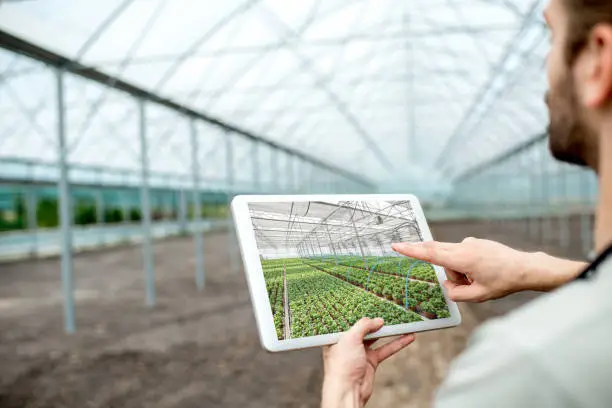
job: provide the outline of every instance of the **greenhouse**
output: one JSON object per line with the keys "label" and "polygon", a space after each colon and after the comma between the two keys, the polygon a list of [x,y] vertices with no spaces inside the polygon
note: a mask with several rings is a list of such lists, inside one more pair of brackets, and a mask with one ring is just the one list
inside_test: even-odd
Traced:
{"label": "greenhouse", "polygon": [[[184,346],[181,356],[194,355],[193,369],[209,370],[208,359],[235,357],[216,352],[208,335],[216,330],[241,345],[238,329],[252,328],[252,319],[229,202],[238,194],[412,194],[418,197],[435,239],[458,242],[469,235],[492,239],[529,250],[544,250],[584,259],[592,252],[597,180],[588,169],[555,161],[548,149],[545,60],[550,48],[542,0],[303,0],[231,0],[227,1],[165,0],[70,1],[66,0],[0,0],[0,314],[6,312],[0,340],[11,348],[31,343],[31,356],[48,355],[56,346],[62,362],[75,350],[153,350],[162,352]],[[337,203],[323,200],[251,205],[250,209],[262,262],[271,262],[279,286],[268,287],[271,309],[290,314],[291,300],[276,308],[287,289],[287,269],[275,269],[274,260],[289,258],[367,292],[401,310],[406,321],[447,317],[442,291],[431,266],[413,263],[379,266],[399,259],[390,243],[424,241],[410,201],[361,202],[341,199]],[[176,390],[171,386],[158,394],[104,389],[95,406],[190,406],[167,398]],[[76,368],[60,368],[75,377],[65,391],[33,402],[34,406],[86,406],[77,394],[87,376]],[[224,396],[200,395],[205,407],[245,404],[229,391]],[[278,315],[278,338],[291,336],[289,317]],[[261,398],[261,406],[285,406],[280,393]],[[7,383],[0,382],[0,398],[22,398]],[[251,397],[268,386],[244,382],[244,395]],[[150,377],[162,382],[173,375],[159,365]],[[0,357],[18,368],[22,358],[4,350]],[[284,377],[271,365],[263,368],[282,383]],[[220,389],[234,389],[210,371]],[[41,386],[34,377],[25,380],[24,389]],[[184,345],[192,341],[207,346],[196,352]],[[325,327],[348,328],[348,320]],[[385,290],[386,282],[397,287],[397,294]],[[289,365],[304,367],[297,356]],[[161,323],[174,326],[169,336]],[[200,319],[198,328],[189,325],[191,319]]]}

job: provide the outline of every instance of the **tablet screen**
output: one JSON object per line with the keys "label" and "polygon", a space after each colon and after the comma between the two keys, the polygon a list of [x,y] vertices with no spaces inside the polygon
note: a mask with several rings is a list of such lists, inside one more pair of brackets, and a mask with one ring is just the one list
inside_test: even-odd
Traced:
{"label": "tablet screen", "polygon": [[362,317],[383,317],[386,325],[392,325],[451,317],[434,268],[429,264],[399,255],[390,249],[393,242],[421,242],[423,238],[411,201],[303,201],[299,202],[269,202],[249,203],[249,209],[278,340],[306,337],[345,331]]}

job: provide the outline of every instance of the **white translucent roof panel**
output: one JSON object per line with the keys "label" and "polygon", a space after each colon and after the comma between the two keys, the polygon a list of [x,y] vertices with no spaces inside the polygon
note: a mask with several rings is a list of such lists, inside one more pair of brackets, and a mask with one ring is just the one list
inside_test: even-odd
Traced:
{"label": "white translucent roof panel", "polygon": [[[544,0],[300,0],[229,0],[221,2],[193,0],[135,0],[89,1],[50,0],[0,3],[0,28],[63,55],[258,134],[273,141],[384,184],[390,181],[428,184],[425,174],[442,181],[446,175],[455,175],[545,130],[546,115],[541,99],[545,87],[543,65],[547,50],[546,31],[541,16]],[[71,79],[68,95],[70,124],[83,131],[84,146],[101,145],[98,151],[81,147],[73,152],[74,161],[97,163],[100,151],[113,151],[99,136],[120,133],[121,139],[113,141],[127,148],[114,158],[125,165],[130,161],[129,151],[137,145],[134,122],[128,119],[137,106],[108,91]],[[53,75],[40,73],[40,95],[32,92],[32,75],[10,80],[13,91],[1,88],[0,109],[16,110],[14,125],[27,138],[44,137],[54,116],[48,112],[54,101],[44,92],[53,91]],[[155,160],[161,171],[182,171],[187,152],[181,149],[189,127],[171,114],[160,114],[150,132],[163,139],[165,132],[173,133],[163,142],[177,154],[166,162],[162,154]],[[244,165],[236,166],[236,181],[246,184],[256,182]],[[251,147],[246,142],[237,147],[235,160],[248,157]],[[40,111],[40,125],[33,124],[23,106]],[[15,69],[11,57],[4,56],[1,67],[4,71]],[[225,160],[223,148],[209,156],[209,160]],[[9,93],[26,95],[20,106]],[[219,172],[206,176],[213,179],[224,176]],[[1,146],[3,156],[11,147]],[[42,107],[36,104],[42,99],[48,102]],[[261,178],[272,179],[269,172]]]}
{"label": "white translucent roof panel", "polygon": [[302,254],[302,256],[326,254],[350,254],[373,255],[377,253],[391,253],[391,242],[413,242],[422,241],[423,237],[410,203],[406,201],[382,201],[374,202],[352,201],[329,202],[325,201],[310,201],[312,202],[258,203],[250,203],[249,208],[260,254],[266,257],[273,257]]}

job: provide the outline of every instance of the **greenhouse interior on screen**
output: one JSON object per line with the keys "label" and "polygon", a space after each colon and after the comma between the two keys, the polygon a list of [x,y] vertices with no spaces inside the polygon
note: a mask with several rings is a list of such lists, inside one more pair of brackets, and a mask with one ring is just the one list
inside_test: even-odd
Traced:
{"label": "greenhouse interior on screen", "polygon": [[[579,167],[556,163],[548,153],[545,68],[548,33],[542,18],[545,0],[425,0],[411,1],[389,0],[238,0],[207,2],[192,0],[26,1],[0,0],[0,260],[61,255],[67,331],[72,331],[72,253],[111,245],[142,244],[147,305],[156,304],[154,241],[171,236],[193,236],[196,244],[195,283],[201,291],[205,283],[203,235],[215,230],[229,231],[227,245],[231,268],[238,271],[240,263],[227,203],[237,194],[284,194],[409,193],[419,196],[429,223],[469,220],[517,222],[532,241],[568,248],[579,246],[581,257],[591,251],[594,197],[597,189],[594,175]],[[360,222],[351,229],[344,211],[338,211],[338,225],[316,228],[290,254],[296,265],[308,263],[310,272],[342,275],[348,291],[363,291],[416,320],[445,314],[430,301],[437,295],[436,283],[417,277],[429,269],[423,265],[399,264],[377,232],[381,228],[362,206]],[[294,241],[309,230],[297,212],[285,238]],[[398,288],[390,293],[376,292],[383,277]],[[431,294],[420,303],[404,283]],[[325,208],[314,205],[308,217],[320,217]],[[261,236],[277,244],[281,238],[267,232]],[[395,224],[389,216],[383,219],[385,228]],[[339,240],[340,233],[353,237],[346,241]],[[278,280],[286,272],[274,269]]]}
{"label": "greenhouse interior on screen", "polygon": [[346,330],[362,316],[381,317],[389,324],[396,324],[451,317],[433,265],[398,255],[390,249],[393,242],[422,242],[424,238],[410,201],[314,201],[249,203],[249,208],[277,334],[280,339],[285,339],[341,332]]}

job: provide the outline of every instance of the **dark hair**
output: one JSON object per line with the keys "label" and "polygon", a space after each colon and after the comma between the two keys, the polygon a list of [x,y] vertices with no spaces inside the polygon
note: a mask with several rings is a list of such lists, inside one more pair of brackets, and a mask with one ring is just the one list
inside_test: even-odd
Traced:
{"label": "dark hair", "polygon": [[601,23],[606,23],[612,25],[612,1],[608,0],[563,0],[569,15],[568,40],[566,51],[567,60],[570,65],[574,62],[587,43],[590,33],[595,26]]}

